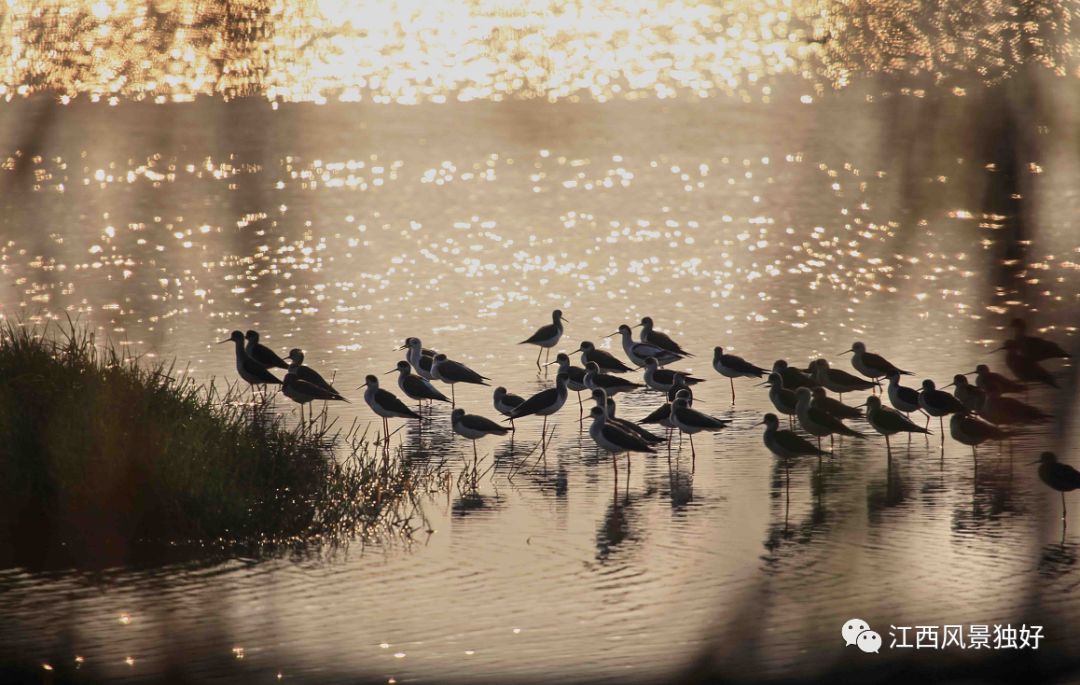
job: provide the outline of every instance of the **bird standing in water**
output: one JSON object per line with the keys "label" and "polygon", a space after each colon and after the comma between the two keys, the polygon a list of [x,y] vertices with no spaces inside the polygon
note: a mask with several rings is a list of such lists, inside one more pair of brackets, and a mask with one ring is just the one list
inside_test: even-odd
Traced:
{"label": "bird standing in water", "polygon": [[359,386],[365,388],[364,397],[365,401],[374,412],[383,419],[383,436],[388,446],[389,432],[388,418],[407,418],[421,420],[422,418],[418,413],[414,412],[398,398],[390,392],[380,388],[377,376],[368,374],[364,385]]}
{"label": "bird standing in water", "polygon": [[1021,354],[1035,362],[1056,358],[1072,358],[1070,354],[1053,341],[1026,335],[1026,322],[1020,318],[1014,318],[1009,325],[1015,330],[1014,340]]}
{"label": "bird standing in water", "polygon": [[689,357],[694,356],[687,352],[676,342],[666,334],[655,329],[653,319],[647,316],[642,318],[640,323],[635,327],[641,327],[642,329],[639,339],[642,342],[651,344],[678,355],[685,357]]}
{"label": "bird standing in water", "polygon": [[552,323],[541,327],[530,337],[518,344],[531,344],[536,345],[540,348],[537,355],[536,364],[537,368],[541,370],[540,358],[541,354],[546,350],[550,356],[550,349],[557,345],[563,334],[564,328],[562,323],[566,320],[559,309],[552,312]]}
{"label": "bird standing in water", "polygon": [[736,355],[725,354],[722,347],[716,346],[714,350],[713,365],[714,369],[723,376],[729,378],[731,390],[731,404],[735,405],[735,398],[734,379],[741,377],[760,378],[768,371],[757,366]]}
{"label": "bird standing in water", "polygon": [[489,419],[480,415],[468,414],[461,408],[455,408],[451,414],[452,431],[470,440],[473,444],[474,456],[474,462],[478,459],[476,443],[477,440],[490,435],[503,436],[511,430]]}
{"label": "bird standing in water", "polygon": [[1065,520],[1067,512],[1064,493],[1080,488],[1080,472],[1070,465],[1061,463],[1053,452],[1046,451],[1041,454],[1039,459],[1031,463],[1039,463],[1038,474],[1041,480],[1051,488],[1061,493],[1062,507],[1062,520]]}
{"label": "bird standing in water", "polygon": [[259,334],[253,330],[248,330],[245,335],[247,342],[245,352],[255,361],[267,368],[277,368],[288,369],[288,364],[273,350],[259,342]]}
{"label": "bird standing in water", "polygon": [[276,377],[263,365],[247,354],[244,348],[244,334],[238,330],[233,330],[229,338],[219,341],[218,345],[233,341],[235,345],[236,367],[239,376],[253,388],[257,385],[282,384],[281,380]]}

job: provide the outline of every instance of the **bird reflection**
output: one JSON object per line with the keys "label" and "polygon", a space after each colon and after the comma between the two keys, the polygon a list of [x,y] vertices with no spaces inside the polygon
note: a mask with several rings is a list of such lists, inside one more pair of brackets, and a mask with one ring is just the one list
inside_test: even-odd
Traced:
{"label": "bird reflection", "polygon": [[908,490],[899,472],[899,468],[890,458],[886,465],[884,480],[872,480],[867,487],[867,499],[868,517],[871,524],[880,523],[882,519],[880,514],[888,509],[902,505],[908,498]]}

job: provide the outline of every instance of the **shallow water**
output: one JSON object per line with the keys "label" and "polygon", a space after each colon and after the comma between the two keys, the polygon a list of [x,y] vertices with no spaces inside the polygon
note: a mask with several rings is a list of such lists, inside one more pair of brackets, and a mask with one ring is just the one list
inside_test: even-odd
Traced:
{"label": "shallow water", "polygon": [[[822,355],[848,369],[842,351],[855,339],[940,385],[985,361],[1015,311],[1050,329],[1046,334],[1076,349],[1078,179],[1075,112],[1052,109],[1038,173],[1023,181],[1038,200],[1022,262],[1003,261],[1012,218],[987,216],[993,183],[971,121],[992,117],[999,92],[965,98],[947,91],[897,104],[866,97],[876,82],[810,99],[805,81],[777,77],[768,103],[743,99],[485,102],[417,105],[225,103],[204,99],[178,104],[15,101],[0,108],[0,157],[15,156],[36,116],[51,118],[49,135],[3,170],[0,312],[38,322],[70,315],[143,355],[177,360],[199,379],[234,377],[231,349],[214,345],[233,329],[257,328],[280,353],[296,345],[354,401],[328,410],[342,421],[374,421],[355,386],[399,360],[398,344],[412,334],[522,395],[551,384],[534,369],[535,349],[516,345],[559,308],[568,316],[566,350],[649,315],[697,356],[678,366],[708,380],[696,388],[701,409],[734,421],[729,429],[672,447],[614,470],[582,431],[573,397],[551,424],[555,435],[540,460],[535,452],[541,421],[522,419],[513,438],[481,441],[483,460],[496,466],[473,493],[453,488],[426,498],[422,531],[412,540],[292,557],[249,558],[102,571],[0,570],[5,620],[0,627],[0,658],[9,663],[72,664],[109,679],[185,674],[198,681],[256,675],[324,682],[346,677],[377,681],[544,678],[559,673],[587,680],[659,679],[698,663],[735,677],[807,677],[853,661],[838,636],[842,622],[857,614],[887,637],[887,625],[1043,623],[1051,648],[1075,641],[1077,534],[1057,526],[1059,499],[1040,484],[1029,461],[1047,447],[1076,462],[1072,392],[1032,391],[1029,399],[1064,419],[979,453],[977,470],[968,447],[938,437],[894,440],[891,460],[880,437],[839,441],[834,457],[782,466],[765,449],[756,423],[771,406],[762,390],[741,379],[731,407],[728,384],[709,365],[714,344],[766,366],[779,357],[801,363]],[[471,445],[449,433],[448,408],[439,406],[431,430],[396,433],[408,459],[446,458],[453,467],[471,457]],[[618,395],[620,416],[638,418],[662,401],[655,392]],[[937,122],[930,144],[896,136],[897,110],[905,121]],[[492,417],[489,388],[457,387],[459,405]],[[1051,362],[1064,384],[1072,368]]]}

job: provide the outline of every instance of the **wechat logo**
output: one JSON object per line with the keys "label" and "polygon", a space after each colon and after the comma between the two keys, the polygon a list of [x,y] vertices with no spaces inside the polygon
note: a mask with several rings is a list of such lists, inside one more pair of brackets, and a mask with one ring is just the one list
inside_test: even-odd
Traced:
{"label": "wechat logo", "polygon": [[870,628],[869,624],[862,619],[852,618],[843,625],[841,632],[846,646],[856,645],[863,653],[879,653],[882,642],[881,636]]}

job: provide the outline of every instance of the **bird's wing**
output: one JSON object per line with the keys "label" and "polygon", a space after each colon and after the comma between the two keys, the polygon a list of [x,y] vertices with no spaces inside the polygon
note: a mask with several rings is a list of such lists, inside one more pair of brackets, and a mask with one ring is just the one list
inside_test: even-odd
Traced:
{"label": "bird's wing", "polygon": [[397,413],[401,413],[414,418],[420,417],[414,412],[399,399],[389,391],[379,388],[376,393],[375,399],[380,405],[389,410]]}

